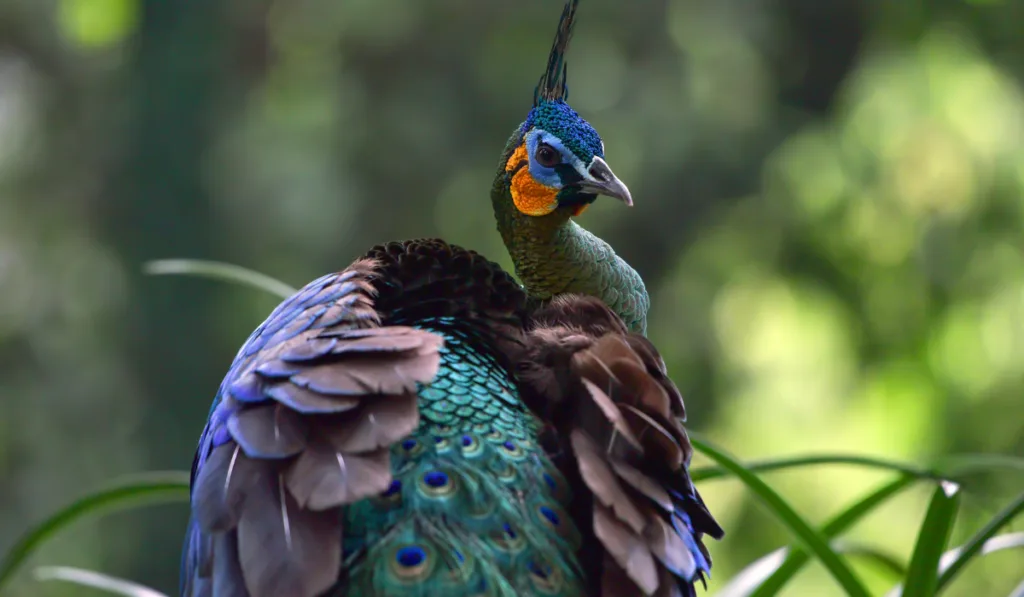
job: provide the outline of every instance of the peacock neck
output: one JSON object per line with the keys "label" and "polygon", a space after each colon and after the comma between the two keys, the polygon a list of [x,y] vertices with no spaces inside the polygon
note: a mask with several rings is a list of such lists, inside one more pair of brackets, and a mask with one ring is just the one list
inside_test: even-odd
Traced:
{"label": "peacock neck", "polygon": [[571,293],[587,294],[599,298],[619,315],[631,330],[645,334],[649,298],[640,275],[613,251],[610,245],[571,220],[569,208],[560,208],[545,216],[528,216],[515,208],[511,195],[509,174],[505,172],[504,165],[521,138],[517,132],[510,140],[492,188],[492,202],[499,231],[512,259],[517,274],[529,295],[544,301],[558,294]]}

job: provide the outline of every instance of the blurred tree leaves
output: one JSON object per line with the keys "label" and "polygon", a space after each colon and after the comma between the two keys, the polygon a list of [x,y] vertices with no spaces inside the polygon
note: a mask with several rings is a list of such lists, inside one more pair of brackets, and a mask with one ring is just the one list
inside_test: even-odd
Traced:
{"label": "blurred tree leaves", "polygon": [[73,42],[85,47],[101,47],[119,43],[132,33],[137,23],[139,6],[138,0],[59,0],[58,21],[63,32]]}

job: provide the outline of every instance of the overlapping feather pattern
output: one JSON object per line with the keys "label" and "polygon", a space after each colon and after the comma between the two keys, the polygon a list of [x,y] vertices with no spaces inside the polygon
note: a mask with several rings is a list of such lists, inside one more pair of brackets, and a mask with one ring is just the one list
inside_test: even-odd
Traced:
{"label": "overlapping feather pattern", "polygon": [[193,468],[192,519],[183,566],[183,595],[188,597],[441,596],[685,595],[711,564],[700,536],[721,533],[685,474],[691,448],[680,424],[682,401],[654,348],[641,336],[627,334],[621,321],[596,299],[564,297],[537,311],[517,284],[496,265],[471,252],[434,240],[384,244],[342,272],[316,280],[279,306],[246,343],[226,377],[201,440]]}
{"label": "overlapping feather pattern", "polygon": [[605,597],[644,595],[671,596],[694,595],[693,583],[710,572],[711,558],[701,539],[706,534],[719,539],[724,533],[703,503],[686,470],[693,450],[682,424],[686,415],[682,398],[674,383],[667,376],[664,362],[651,342],[639,334],[628,333],[620,318],[596,298],[562,294],[533,315],[526,341],[527,348],[518,367],[527,403],[553,425],[558,442],[578,470],[580,484],[593,495],[578,524],[596,537],[603,548],[603,568],[599,593]]}

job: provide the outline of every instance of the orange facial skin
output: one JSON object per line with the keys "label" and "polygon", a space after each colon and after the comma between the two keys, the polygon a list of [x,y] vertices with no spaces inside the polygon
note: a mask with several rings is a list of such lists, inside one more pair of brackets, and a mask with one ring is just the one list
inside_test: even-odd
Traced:
{"label": "orange facial skin", "polygon": [[557,207],[557,197],[558,189],[539,183],[532,177],[528,165],[528,157],[525,141],[513,152],[505,166],[506,171],[512,171],[518,169],[513,176],[511,182],[511,192],[514,204],[519,211],[529,216],[542,216],[553,212]]}

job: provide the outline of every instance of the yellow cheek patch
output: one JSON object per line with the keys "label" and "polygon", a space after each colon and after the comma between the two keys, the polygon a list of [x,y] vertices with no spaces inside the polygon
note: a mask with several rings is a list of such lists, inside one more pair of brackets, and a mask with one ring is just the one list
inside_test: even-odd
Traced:
{"label": "yellow cheek patch", "polygon": [[531,175],[528,168],[523,168],[514,175],[511,182],[511,192],[515,206],[522,213],[533,216],[540,216],[548,214],[555,210],[557,206],[557,189],[552,188],[535,181]]}
{"label": "yellow cheek patch", "polygon": [[512,177],[510,188],[514,204],[519,211],[529,216],[542,216],[550,213],[557,208],[557,197],[558,190],[538,182],[533,178],[529,171],[526,145],[523,143],[513,152],[505,166],[506,171],[511,171],[522,165],[522,166]]}
{"label": "yellow cheek patch", "polygon": [[526,145],[525,142],[516,148],[506,163],[505,168],[506,172],[516,169],[521,163],[528,164],[528,158]]}

